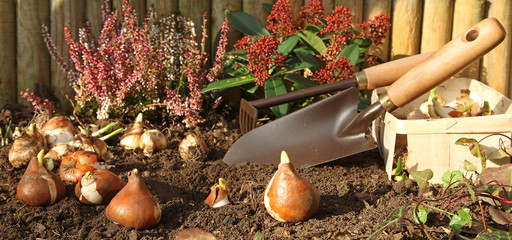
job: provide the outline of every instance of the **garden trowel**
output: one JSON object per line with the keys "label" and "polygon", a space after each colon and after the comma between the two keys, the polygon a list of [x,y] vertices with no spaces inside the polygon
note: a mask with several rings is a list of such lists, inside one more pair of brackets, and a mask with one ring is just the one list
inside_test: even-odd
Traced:
{"label": "garden trowel", "polygon": [[358,89],[353,87],[314,104],[250,131],[235,142],[225,155],[223,161],[229,165],[235,165],[244,163],[263,164],[278,164],[281,151],[286,151],[296,167],[301,168],[316,165],[375,148],[376,144],[369,134],[369,126],[372,121],[386,112],[390,112],[399,107],[403,106],[443,82],[468,65],[488,52],[500,43],[505,38],[505,30],[496,18],[487,18],[456,37],[417,66],[413,68],[387,88],[386,92],[380,96],[379,100],[361,112],[357,113],[358,97]]}
{"label": "garden trowel", "polygon": [[346,89],[350,87],[356,87],[362,90],[372,90],[381,87],[390,85],[413,67],[422,62],[432,54],[431,52],[406,57],[367,68],[359,72],[354,73],[352,77],[344,80],[328,84],[324,84],[284,94],[256,100],[248,101],[241,99],[239,116],[240,130],[244,134],[255,128],[258,115],[258,109],[268,107],[274,106],[319,95],[338,91]]}

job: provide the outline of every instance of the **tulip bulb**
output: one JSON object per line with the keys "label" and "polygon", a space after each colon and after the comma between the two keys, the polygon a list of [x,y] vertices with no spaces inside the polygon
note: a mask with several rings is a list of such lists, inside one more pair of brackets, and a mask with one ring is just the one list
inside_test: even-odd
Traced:
{"label": "tulip bulb", "polygon": [[45,137],[50,148],[51,148],[59,144],[66,144],[73,140],[77,132],[76,129],[72,123],[67,117],[61,116],[57,116],[50,119],[44,123],[40,130],[41,134]]}
{"label": "tulip bulb", "polygon": [[143,116],[140,112],[135,120],[133,126],[122,135],[120,141],[120,145],[122,146],[126,149],[136,149],[140,147],[140,138],[143,133],[144,133],[143,124]]}
{"label": "tulip bulb", "polygon": [[283,151],[281,155],[281,161],[277,171],[271,179],[264,192],[264,204],[269,214],[278,221],[287,222],[299,222],[307,219],[317,212],[319,208],[320,196],[318,191],[315,186],[299,176],[292,164],[291,164],[287,154]]}
{"label": "tulip bulb", "polygon": [[143,149],[144,156],[151,157],[154,152],[160,150],[165,149],[167,146],[167,139],[165,135],[160,131],[156,129],[146,130],[141,136],[140,139],[140,148]]}
{"label": "tulip bulb", "polygon": [[221,207],[227,205],[231,203],[229,196],[229,192],[227,188],[227,183],[223,178],[219,178],[219,182],[214,185],[210,188],[211,191],[209,195],[205,200],[204,202],[208,204],[210,207],[214,208]]}
{"label": "tulip bulb", "polygon": [[11,147],[8,154],[9,161],[13,167],[17,168],[21,168],[26,166],[30,162],[32,158],[36,157],[40,151],[45,149],[46,142],[43,136],[39,133],[34,125],[30,124],[25,130],[20,137],[16,138]]}
{"label": "tulip bulb", "polygon": [[205,160],[208,155],[209,150],[207,146],[205,141],[197,135],[195,134],[187,134],[185,138],[180,142],[179,147],[179,151],[180,155],[184,160],[197,161],[201,161]]}
{"label": "tulip bulb", "polygon": [[139,174],[137,169],[135,169],[128,175],[128,182],[124,188],[120,190],[110,202],[106,209],[106,215],[108,219],[115,223],[123,226],[136,228],[139,229],[144,229],[149,228],[157,224],[161,218],[161,208],[156,198],[151,194],[142,178]]}
{"label": "tulip bulb", "polygon": [[64,184],[60,178],[54,173],[46,168],[43,164],[43,158],[44,152],[42,149],[37,156],[32,158],[19,183],[17,189],[17,197],[22,202],[32,206],[46,206],[51,205],[63,198],[65,195],[66,189]]}
{"label": "tulip bulb", "polygon": [[108,146],[105,141],[102,140],[96,137],[89,136],[87,133],[84,133],[79,135],[76,139],[71,142],[70,143],[70,144],[73,148],[96,153],[100,158],[101,159],[105,160],[109,160],[113,158],[113,157],[112,153],[108,150]]}
{"label": "tulip bulb", "polygon": [[58,144],[53,147],[47,152],[43,158],[49,158],[53,160],[59,160],[59,161],[67,155],[71,153],[72,151],[71,147],[67,144]]}
{"label": "tulip bulb", "polygon": [[89,171],[93,171],[97,169],[104,169],[107,167],[98,162],[98,155],[92,152],[81,150],[79,150],[67,155],[63,158],[59,170],[59,174],[62,180],[74,182],[78,182],[85,173]]}
{"label": "tulip bulb", "polygon": [[82,203],[89,204],[98,204],[96,205],[106,204],[127,184],[116,175],[110,171],[105,169],[101,169],[90,172],[86,172],[85,174],[77,184],[75,188],[75,194]]}

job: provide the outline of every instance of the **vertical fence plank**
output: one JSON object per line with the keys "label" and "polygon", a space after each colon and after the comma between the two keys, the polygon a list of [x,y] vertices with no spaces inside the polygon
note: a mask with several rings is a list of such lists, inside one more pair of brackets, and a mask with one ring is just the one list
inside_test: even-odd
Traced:
{"label": "vertical fence plank", "polygon": [[330,15],[335,7],[334,2],[334,0],[323,0],[322,4],[323,4],[324,11],[325,15]]}
{"label": "vertical fence plank", "polygon": [[178,10],[178,5],[179,1],[177,0],[147,0],[146,5],[147,3],[147,10],[152,10],[156,13],[158,18],[166,17],[173,13],[177,12]]}
{"label": "vertical fence plank", "polygon": [[17,76],[17,89],[13,89],[18,97],[18,101],[27,104],[27,101],[21,98],[18,93],[20,89],[24,90],[28,88],[34,90],[35,83],[45,84],[48,88],[50,85],[50,57],[45,44],[41,36],[41,26],[44,21],[48,26],[50,10],[49,7],[50,5],[48,0],[17,0]]}
{"label": "vertical fence plank", "polygon": [[[129,0],[130,5],[132,6],[135,11],[137,15],[138,24],[141,25],[146,15],[146,1],[144,0]],[[113,0],[112,3],[112,7],[114,10],[118,10],[118,15],[119,13],[122,18],[122,4],[123,0]]]}
{"label": "vertical fence plank", "polygon": [[[212,40],[213,40],[221,29],[223,23],[226,17],[225,11],[231,11],[229,12],[237,11],[242,11],[242,1],[222,0],[215,0],[212,2],[211,27],[212,30],[211,33]],[[228,48],[232,47],[237,40],[241,38],[241,33],[231,27],[230,31],[228,33]],[[212,41],[212,49],[215,51],[213,47],[215,43]],[[215,57],[212,55],[212,59]],[[216,53],[211,53],[214,54]]]}
{"label": "vertical fence plank", "polygon": [[453,10],[453,0],[424,0],[423,25],[422,23],[421,46],[420,51],[422,53],[435,51],[439,49],[451,40],[451,33]]}
{"label": "vertical fence plank", "polygon": [[[484,9],[485,0],[455,0],[454,6],[453,21],[452,34],[452,38],[457,36],[471,27],[483,19]],[[466,77],[475,79],[479,79],[480,60],[476,60],[475,62],[471,64],[456,75],[458,77]]]}
{"label": "vertical fence plank", "polygon": [[[391,0],[365,0],[364,10],[363,17],[366,20],[371,18],[381,13],[388,14],[386,15],[391,16]],[[389,48],[390,42],[389,40],[390,36],[390,32],[389,32],[381,45],[377,46],[370,46],[369,53],[376,56],[385,61],[388,61],[389,57]]]}
{"label": "vertical fence plank", "polygon": [[291,7],[292,11],[292,15],[294,20],[297,20],[300,16],[301,7],[304,5],[304,0],[290,0]]}
{"label": "vertical fence plank", "polygon": [[489,0],[489,8],[488,16],[497,18],[503,25],[507,32],[505,40],[494,49],[483,57],[481,80],[488,85],[506,96],[509,95],[510,62],[511,46],[512,12],[512,6],[509,0]]}
{"label": "vertical fence plank", "polygon": [[335,0],[334,2],[336,7],[342,5],[348,7],[351,12],[353,16],[352,23],[361,23],[363,19],[363,11],[364,1],[360,0]]}
{"label": "vertical fence plank", "polygon": [[422,0],[395,0],[393,8],[394,9],[392,25],[391,48],[391,59],[396,59],[404,56],[417,54],[419,51],[419,39],[421,27]]}
{"label": "vertical fence plank", "polygon": [[202,36],[202,17],[204,12],[208,13],[207,20],[207,25],[205,26],[207,33],[209,36],[210,43],[207,43],[205,47],[206,47],[205,51],[211,54],[210,47],[211,39],[215,37],[211,37],[211,22],[209,16],[211,16],[211,0],[179,0],[179,10],[183,16],[190,18],[194,22],[195,30],[197,36],[198,44]]}
{"label": "vertical fence plank", "polygon": [[[81,1],[51,0],[51,27],[50,25],[52,39],[53,39],[57,49],[65,61],[68,61],[69,57],[69,48],[65,40],[64,26],[68,26],[75,41],[78,37],[78,29],[83,26],[84,18],[84,13],[85,3]],[[69,95],[70,97],[74,95],[74,91],[66,74],[61,69],[58,63],[52,59],[51,64],[51,85],[53,94],[56,98],[58,109],[68,112],[72,110],[72,106],[67,99],[65,94]]]}
{"label": "vertical fence plank", "polygon": [[89,22],[91,27],[91,33],[97,38],[98,38],[101,31],[103,22],[102,21],[102,10],[103,0],[88,0],[86,1],[85,2],[85,20]]}
{"label": "vertical fence plank", "polygon": [[15,14],[16,10],[14,0],[1,0],[0,3],[2,7],[0,9],[0,62],[3,64],[0,64],[0,108],[7,103],[16,103],[17,88],[16,85],[16,18]]}
{"label": "vertical fence plank", "polygon": [[274,0],[242,0],[242,11],[254,17],[259,20],[259,22],[264,26],[268,25],[267,24],[267,18],[270,12],[265,9],[262,5],[263,3],[268,4],[272,4]]}

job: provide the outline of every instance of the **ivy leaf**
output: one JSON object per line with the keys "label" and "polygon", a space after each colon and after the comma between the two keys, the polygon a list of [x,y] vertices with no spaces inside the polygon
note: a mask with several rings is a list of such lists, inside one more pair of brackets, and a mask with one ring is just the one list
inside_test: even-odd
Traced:
{"label": "ivy leaf", "polygon": [[475,239],[476,240],[486,240],[503,239],[501,240],[510,239],[508,240],[512,239],[512,232],[505,231],[501,230],[493,230],[492,232],[486,231],[479,234]]}
{"label": "ivy leaf", "polygon": [[200,91],[203,93],[214,90],[220,90],[229,88],[239,86],[253,82],[257,79],[253,76],[240,76],[242,77],[237,77],[219,80],[220,81],[213,82],[209,84],[204,88]]}
{"label": "ivy leaf", "polygon": [[467,171],[476,171],[477,169],[477,167],[473,164],[467,160],[465,160],[463,165],[463,169]]}
{"label": "ivy leaf", "polygon": [[442,180],[444,184],[443,190],[447,189],[448,187],[452,188],[458,186],[458,181],[462,180],[464,178],[462,172],[456,170],[452,172],[445,172],[442,177]]}
{"label": "ivy leaf", "polygon": [[481,160],[482,168],[485,169],[486,165],[486,159],[485,154],[482,149],[478,141],[472,138],[459,138],[455,143],[455,144],[464,146],[468,146],[470,150],[472,155],[479,158]]}
{"label": "ivy leaf", "polygon": [[316,54],[320,54],[324,52],[327,48],[321,38],[314,33],[310,31],[306,30],[300,30],[296,32],[296,34],[305,45],[306,45],[312,50],[316,52]]}
{"label": "ivy leaf", "polygon": [[417,206],[417,212],[415,208],[414,215],[414,219],[416,223],[420,223],[418,222],[421,221],[421,223],[426,223],[428,216],[431,210],[429,209],[425,209],[422,205],[418,205],[420,206]]}
{"label": "ivy leaf", "polygon": [[433,177],[433,173],[432,170],[428,169],[421,171],[411,171],[410,174],[416,181],[420,189],[422,189],[427,186],[426,185],[428,181],[429,180]]}
{"label": "ivy leaf", "polygon": [[230,12],[228,16],[229,17],[231,22],[235,28],[244,34],[248,35],[257,36],[261,36],[270,35],[270,34],[266,28],[255,18],[249,14],[243,12],[233,11],[235,12]]}
{"label": "ivy leaf", "polygon": [[469,208],[465,208],[458,211],[458,215],[454,215],[451,219],[449,225],[457,234],[460,234],[461,230],[461,228],[467,224],[471,227],[471,217],[469,213],[470,212]]}
{"label": "ivy leaf", "polygon": [[295,35],[293,35],[288,38],[281,43],[280,43],[278,47],[277,52],[283,54],[281,55],[286,56],[294,49],[297,44],[299,40],[299,37]]}
{"label": "ivy leaf", "polygon": [[[264,88],[265,92],[265,96],[266,98],[283,94],[287,93],[286,87],[285,86],[281,79],[276,77],[271,77],[265,81]],[[278,117],[281,117],[287,114],[289,109],[289,103],[285,103],[277,106],[273,106],[270,108],[274,114]]]}

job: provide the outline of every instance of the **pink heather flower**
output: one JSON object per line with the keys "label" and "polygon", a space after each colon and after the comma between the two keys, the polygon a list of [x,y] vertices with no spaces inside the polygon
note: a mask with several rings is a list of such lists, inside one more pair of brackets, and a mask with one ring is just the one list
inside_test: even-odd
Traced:
{"label": "pink heather flower", "polygon": [[317,18],[321,18],[322,19],[325,17],[324,10],[322,3],[322,0],[309,0],[305,5],[301,7],[300,18],[298,24],[298,25],[302,25],[304,26],[310,24],[317,25],[321,23],[317,20]]}
{"label": "pink heather flower", "polygon": [[276,39],[270,36],[261,36],[255,43],[250,46],[248,50],[247,57],[249,63],[247,67],[250,73],[257,78],[255,82],[259,85],[263,87],[265,81],[270,77],[269,71],[271,68],[281,66],[284,62],[285,58],[282,54],[276,53],[278,46]]}
{"label": "pink heather flower", "polygon": [[209,82],[213,82],[217,76],[218,76],[221,69],[221,66],[222,62],[225,58],[226,48],[228,41],[229,22],[229,18],[226,17],[222,25],[220,38],[216,52],[215,59],[213,66],[208,73],[207,78]]}
{"label": "pink heather flower", "polygon": [[46,99],[42,100],[41,97],[32,92],[28,88],[24,91],[20,91],[20,95],[21,97],[26,99],[33,107],[35,111],[40,112],[45,112],[49,114],[54,113],[55,105],[53,102],[48,99]]}
{"label": "pink heather flower", "polygon": [[267,28],[272,35],[279,36],[284,36],[291,35],[295,34],[296,30],[293,26],[294,26],[293,18],[291,10],[291,5],[289,0],[278,0],[273,6],[272,12],[270,14],[267,18],[268,23]]}
{"label": "pink heather flower", "polygon": [[354,72],[350,64],[348,59],[344,57],[340,57],[339,59],[330,61],[326,61],[325,67],[315,71],[312,80],[313,80],[322,84],[327,83],[332,83],[341,80],[348,79]]}
{"label": "pink heather flower", "polygon": [[387,33],[390,29],[391,25],[390,21],[390,17],[385,14],[381,13],[380,14],[369,20],[360,24],[358,24],[355,26],[363,31],[359,34],[360,36],[370,38],[373,42],[374,45],[378,45],[382,43],[382,41],[386,36]]}

